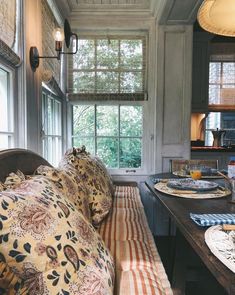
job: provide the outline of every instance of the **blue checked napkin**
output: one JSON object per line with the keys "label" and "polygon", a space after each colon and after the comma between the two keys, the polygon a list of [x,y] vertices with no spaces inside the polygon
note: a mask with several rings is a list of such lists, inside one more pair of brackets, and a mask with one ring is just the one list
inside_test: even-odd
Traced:
{"label": "blue checked napkin", "polygon": [[235,214],[196,214],[190,213],[190,217],[194,222],[200,226],[208,226],[226,224],[235,224]]}

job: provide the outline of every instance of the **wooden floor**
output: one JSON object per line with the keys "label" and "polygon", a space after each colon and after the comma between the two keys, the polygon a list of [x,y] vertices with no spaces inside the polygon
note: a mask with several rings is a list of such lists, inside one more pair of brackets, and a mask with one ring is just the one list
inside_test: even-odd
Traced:
{"label": "wooden floor", "polygon": [[[227,294],[224,289],[211,274],[204,264],[202,262],[199,257],[195,254],[189,245],[187,254],[190,258],[190,262],[187,268],[187,275],[186,280],[185,295],[225,295]],[[172,283],[172,269],[174,258],[174,246],[173,248],[174,241],[174,237],[168,238],[170,237],[155,237],[155,242],[168,276],[169,279]]]}

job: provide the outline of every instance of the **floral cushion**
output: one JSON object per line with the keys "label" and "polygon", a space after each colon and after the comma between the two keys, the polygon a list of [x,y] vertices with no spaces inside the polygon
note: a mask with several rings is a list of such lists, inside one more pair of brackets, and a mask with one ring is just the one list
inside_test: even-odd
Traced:
{"label": "floral cushion", "polygon": [[21,279],[13,272],[12,271],[10,267],[3,261],[1,261],[5,259],[2,257],[1,256],[0,267],[0,294],[16,294],[17,291],[17,295],[24,294],[25,291],[26,293],[26,289],[24,288],[23,287],[23,283]]}
{"label": "floral cushion", "polygon": [[[43,295],[56,294],[61,295],[94,294],[107,295],[113,293],[114,271],[113,260],[99,235],[94,228],[75,207],[75,205],[62,195],[56,184],[41,175],[37,175],[28,180],[22,182],[13,189],[8,189],[0,193],[0,260],[5,262],[8,266],[13,274],[22,281],[29,295]],[[5,285],[1,282],[0,288]],[[14,294],[13,290],[8,294]]]}
{"label": "floral cushion", "polygon": [[4,183],[0,182],[0,191],[6,190],[8,188],[13,188],[23,181],[30,178],[30,176],[26,176],[19,170],[17,170],[16,173],[13,172],[9,174],[6,178]]}
{"label": "floral cushion", "polygon": [[100,223],[109,212],[112,205],[112,199],[113,187],[111,179],[107,172],[106,168],[104,166],[98,158],[90,156],[84,149],[74,149],[67,152],[59,164],[60,169],[68,170],[76,168],[77,173],[84,182],[89,190],[89,200],[91,212],[92,220],[93,224],[96,226]]}
{"label": "floral cushion", "polygon": [[68,198],[70,202],[72,202],[75,206],[86,218],[91,223],[91,216],[89,206],[89,202],[88,198],[89,196],[89,192],[84,183],[79,177],[74,169],[66,170],[62,170],[47,166],[41,165],[36,169],[35,173],[38,174],[43,175],[54,183],[64,196]]}

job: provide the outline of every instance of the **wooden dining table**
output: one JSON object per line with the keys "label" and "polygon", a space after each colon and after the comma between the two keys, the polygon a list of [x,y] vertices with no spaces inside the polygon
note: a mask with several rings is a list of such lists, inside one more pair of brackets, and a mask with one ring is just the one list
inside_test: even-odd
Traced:
{"label": "wooden dining table", "polygon": [[[235,204],[230,202],[231,196],[221,198],[209,199],[199,199],[201,200],[177,197],[157,191],[154,186],[156,179],[166,178],[167,179],[176,177],[169,173],[163,173],[165,174],[160,174],[149,176],[146,182],[146,184],[149,189],[168,213],[170,217],[174,222],[178,230],[187,241],[193,249],[194,251],[201,259],[210,272],[223,287],[229,295],[235,295],[235,274],[222,263],[210,250],[206,244],[204,235],[207,228],[199,226],[190,219],[190,213],[204,214],[215,213],[235,213]],[[175,284],[176,289],[181,287],[177,280],[173,278],[173,285]],[[182,280],[183,271],[180,275],[179,271],[175,270],[175,276],[181,276]],[[178,294],[184,294],[183,290],[180,290]],[[178,265],[182,262],[178,261]]]}

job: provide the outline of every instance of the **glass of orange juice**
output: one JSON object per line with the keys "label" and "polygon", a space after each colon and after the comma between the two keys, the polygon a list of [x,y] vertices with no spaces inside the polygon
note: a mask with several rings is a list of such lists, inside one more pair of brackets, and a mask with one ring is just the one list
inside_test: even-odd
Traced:
{"label": "glass of orange juice", "polygon": [[196,165],[191,167],[190,168],[190,175],[193,180],[198,180],[200,179],[202,175],[201,171],[201,167]]}

